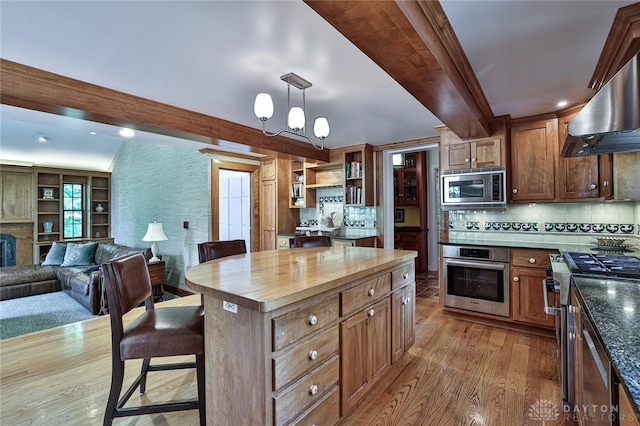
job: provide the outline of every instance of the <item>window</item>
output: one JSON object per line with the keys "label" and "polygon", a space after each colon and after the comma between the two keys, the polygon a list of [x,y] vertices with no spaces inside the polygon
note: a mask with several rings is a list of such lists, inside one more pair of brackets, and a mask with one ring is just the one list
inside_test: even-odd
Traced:
{"label": "window", "polygon": [[84,185],[77,183],[63,183],[63,219],[64,223],[63,238],[83,238],[83,225]]}

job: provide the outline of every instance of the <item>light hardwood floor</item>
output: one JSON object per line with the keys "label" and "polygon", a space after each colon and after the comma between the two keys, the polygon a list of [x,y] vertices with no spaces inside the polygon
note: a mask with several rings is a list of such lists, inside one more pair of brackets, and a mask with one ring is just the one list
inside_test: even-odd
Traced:
{"label": "light hardwood floor", "polygon": [[[541,420],[531,416],[531,407],[545,400],[559,406],[560,397],[553,339],[469,322],[442,315],[439,307],[437,277],[427,274],[417,277],[416,320],[416,343],[409,353],[385,375],[370,394],[364,398],[340,424],[345,425],[548,425],[562,424],[561,418]],[[102,317],[0,342],[0,425],[88,425],[101,424],[110,383],[110,335],[108,317]],[[133,395],[130,404],[154,402],[170,399],[189,399],[195,397],[195,372],[182,372],[149,373],[146,396]],[[197,425],[199,420],[195,411],[116,419],[115,425]],[[197,304],[200,300],[199,295],[164,302],[168,304]],[[127,368],[128,381],[138,373],[139,363],[128,363]]]}

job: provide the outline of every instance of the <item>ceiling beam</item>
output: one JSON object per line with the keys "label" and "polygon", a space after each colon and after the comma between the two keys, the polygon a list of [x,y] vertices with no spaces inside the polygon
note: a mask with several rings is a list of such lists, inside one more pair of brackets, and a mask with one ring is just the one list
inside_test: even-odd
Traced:
{"label": "ceiling beam", "polygon": [[492,111],[454,32],[439,2],[435,1],[409,0],[387,1],[326,1],[304,0],[307,4],[384,70],[457,135],[461,138],[486,137],[490,135],[490,123],[494,118]]}
{"label": "ceiling beam", "polygon": [[91,121],[200,142],[244,152],[254,152],[273,156],[279,153],[293,154],[321,161],[329,161],[330,150],[319,151],[309,144],[280,136],[276,137],[265,137],[261,130],[245,126],[225,120],[77,80],[0,58],[0,101],[4,104]]}

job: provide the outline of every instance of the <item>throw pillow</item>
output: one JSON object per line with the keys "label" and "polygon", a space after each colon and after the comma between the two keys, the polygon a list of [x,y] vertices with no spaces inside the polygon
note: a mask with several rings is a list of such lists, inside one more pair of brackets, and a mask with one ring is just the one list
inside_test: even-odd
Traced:
{"label": "throw pillow", "polygon": [[57,265],[61,265],[63,263],[67,246],[66,244],[61,244],[54,242],[51,248],[47,254],[45,259],[42,263],[43,266]]}
{"label": "throw pillow", "polygon": [[70,266],[93,265],[95,262],[95,255],[98,245],[97,241],[93,243],[78,244],[76,243],[69,243],[64,257],[64,260],[61,266]]}

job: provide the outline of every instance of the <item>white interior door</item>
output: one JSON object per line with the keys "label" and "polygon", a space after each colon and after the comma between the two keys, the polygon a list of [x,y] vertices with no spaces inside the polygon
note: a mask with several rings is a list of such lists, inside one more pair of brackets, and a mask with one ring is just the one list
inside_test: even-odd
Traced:
{"label": "white interior door", "polygon": [[250,209],[251,203],[250,196],[251,192],[250,183],[250,173],[227,170],[220,170],[219,175],[219,236],[220,240],[244,239],[247,247],[251,247],[251,213]]}

